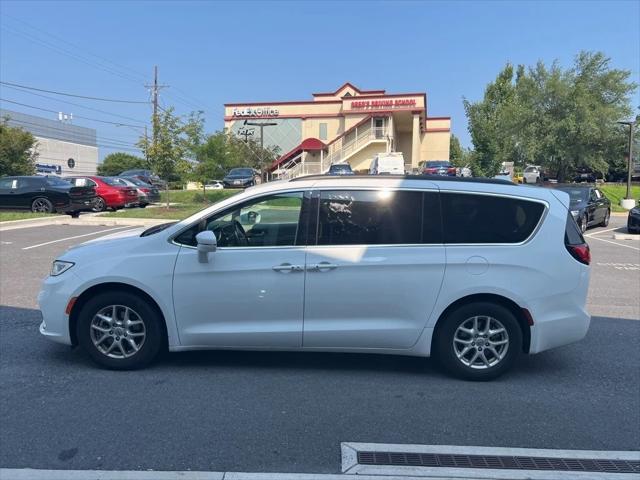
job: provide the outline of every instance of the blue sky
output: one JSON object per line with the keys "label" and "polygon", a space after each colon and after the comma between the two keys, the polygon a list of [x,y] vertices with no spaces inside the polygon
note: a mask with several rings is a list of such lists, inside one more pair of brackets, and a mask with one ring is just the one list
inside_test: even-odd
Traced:
{"label": "blue sky", "polygon": [[[568,66],[579,50],[601,50],[612,58],[613,67],[631,70],[637,82],[640,75],[640,1],[440,2],[330,2],[171,2],[37,2],[0,0],[0,76],[3,81],[82,95],[146,101],[149,97],[143,83],[151,81],[153,65],[159,65],[160,81],[171,86],[162,91],[162,105],[174,105],[181,114],[197,108],[205,110],[208,132],[222,128],[223,103],[310,99],[311,92],[330,91],[347,81],[365,89],[385,89],[389,92],[427,92],[429,116],[451,116],[453,132],[470,145],[461,98],[480,99],[484,89],[506,62],[532,65],[539,59]],[[0,86],[0,98],[44,108],[103,120],[139,124],[148,123],[150,112],[148,105],[110,103],[45,95],[104,111],[97,112],[4,87]],[[100,143],[126,145],[135,142],[139,129],[76,119],[75,124],[97,128]],[[48,117],[52,114],[0,101],[0,107]],[[101,157],[114,149],[101,147]],[[640,105],[640,93],[635,94],[634,105]],[[126,116],[122,119],[102,112]]]}

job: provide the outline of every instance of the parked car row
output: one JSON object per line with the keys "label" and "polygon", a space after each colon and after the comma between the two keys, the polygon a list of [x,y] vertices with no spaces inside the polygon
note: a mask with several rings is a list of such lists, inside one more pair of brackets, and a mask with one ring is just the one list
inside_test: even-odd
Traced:
{"label": "parked car row", "polygon": [[84,176],[62,177],[52,176],[15,176],[0,178],[0,208],[11,209],[24,209],[42,213],[64,213],[76,218],[81,212],[90,211],[98,212],[110,209],[115,210],[127,207],[146,207],[149,203],[160,201],[160,192],[156,186],[146,183],[136,177],[118,177],[96,176]]}

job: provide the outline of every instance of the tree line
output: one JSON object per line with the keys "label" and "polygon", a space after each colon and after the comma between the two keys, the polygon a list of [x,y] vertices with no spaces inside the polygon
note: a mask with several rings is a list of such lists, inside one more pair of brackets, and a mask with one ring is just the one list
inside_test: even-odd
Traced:
{"label": "tree line", "polygon": [[[568,180],[578,170],[585,169],[605,175],[626,172],[627,130],[619,121],[630,119],[633,113],[630,100],[638,85],[631,80],[631,71],[612,68],[610,59],[600,52],[580,52],[571,66],[565,69],[557,62],[547,65],[541,61],[530,67],[508,63],[486,87],[482,99],[478,101],[462,98],[472,144],[470,149],[462,148],[458,139],[451,135],[450,158],[456,166],[470,166],[475,176],[493,176],[499,172],[503,162],[513,162],[518,170],[530,165],[539,165],[560,181]],[[169,182],[202,181],[220,179],[233,167],[250,167],[266,172],[269,165],[281,153],[278,148],[261,148],[259,143],[251,139],[245,140],[225,130],[206,134],[202,112],[194,112],[184,117],[177,116],[172,108],[163,109],[154,119],[152,137],[141,136],[137,144],[145,158],[119,152],[107,155],[97,171],[102,175],[115,175],[125,170],[136,168],[148,168]],[[37,151],[35,138],[23,129],[10,127],[5,119],[0,124],[0,175],[34,174]],[[635,143],[640,142],[640,129],[636,130]]]}

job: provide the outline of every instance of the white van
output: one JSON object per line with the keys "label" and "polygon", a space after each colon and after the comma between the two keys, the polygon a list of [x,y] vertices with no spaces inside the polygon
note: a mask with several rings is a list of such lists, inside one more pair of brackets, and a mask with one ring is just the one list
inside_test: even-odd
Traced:
{"label": "white van", "polygon": [[[124,232],[67,250],[53,262],[50,276],[44,282],[38,301],[44,318],[39,331],[52,341],[82,346],[98,364],[115,369],[139,368],[154,359],[161,350],[229,349],[359,352],[436,357],[447,370],[466,379],[487,380],[508,371],[520,353],[534,354],[579,340],[586,335],[591,319],[585,307],[589,281],[590,250],[570,212],[570,195],[557,189],[525,188],[500,180],[447,177],[428,179],[415,176],[319,175],[251,187],[179,222]],[[529,362],[524,374],[533,374],[535,362]]]}
{"label": "white van", "polygon": [[377,154],[372,161],[369,171],[370,176],[371,175],[390,174],[403,175],[405,174],[405,166],[402,152],[391,152],[385,153]]}

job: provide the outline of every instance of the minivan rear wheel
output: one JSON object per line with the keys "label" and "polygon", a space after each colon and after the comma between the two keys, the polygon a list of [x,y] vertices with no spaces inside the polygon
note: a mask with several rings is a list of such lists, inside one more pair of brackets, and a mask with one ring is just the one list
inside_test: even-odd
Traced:
{"label": "minivan rear wheel", "polygon": [[79,343],[95,362],[108,369],[126,370],[144,367],[156,358],[164,345],[164,335],[159,314],[148,302],[136,295],[125,291],[109,291],[97,295],[86,302],[79,312],[76,332]]}
{"label": "minivan rear wheel", "polygon": [[437,359],[446,371],[458,377],[470,380],[484,381],[493,379],[503,374],[511,368],[522,349],[522,333],[517,320],[509,310],[501,305],[487,302],[475,302],[461,306],[450,313],[437,328],[434,340],[434,352]]}

